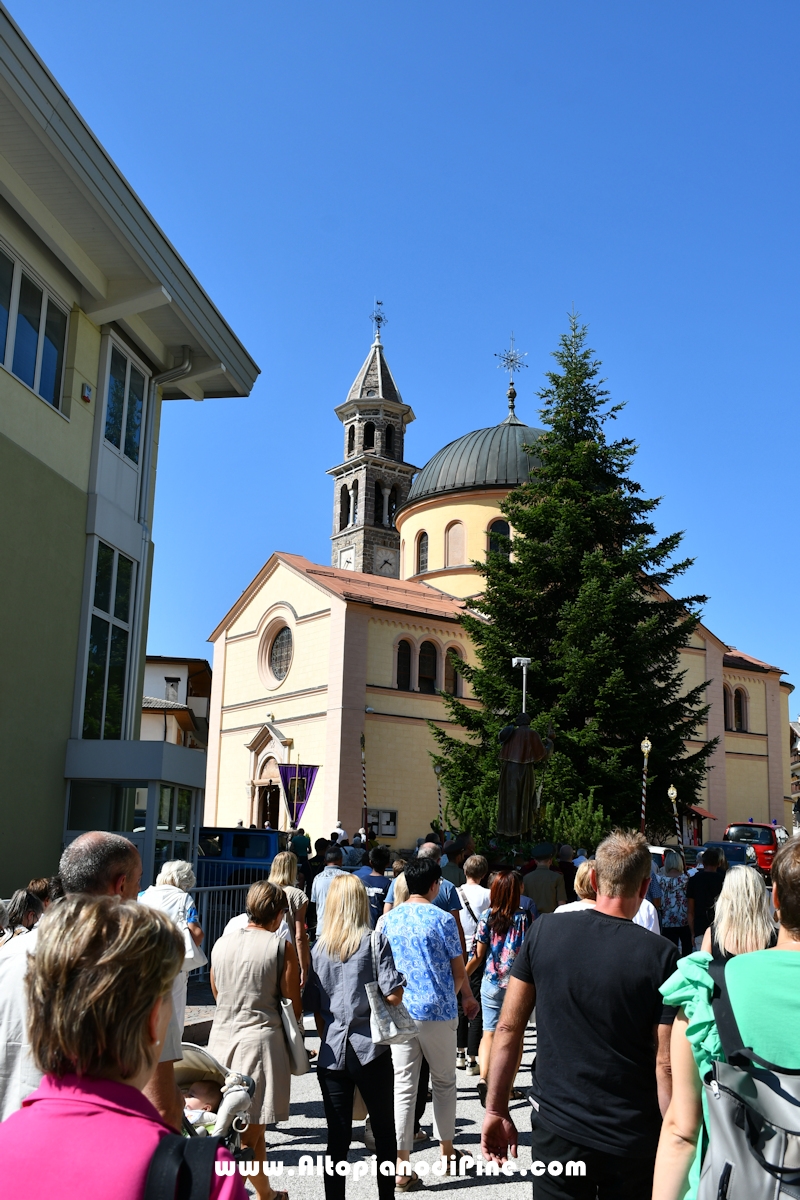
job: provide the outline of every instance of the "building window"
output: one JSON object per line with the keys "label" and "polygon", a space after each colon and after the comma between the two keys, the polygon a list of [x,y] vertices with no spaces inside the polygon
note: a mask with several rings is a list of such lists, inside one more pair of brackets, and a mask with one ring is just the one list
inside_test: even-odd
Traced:
{"label": "building window", "polygon": [[83,738],[119,740],[122,735],[126,686],[134,568],[132,561],[101,541],[98,547],[89,643],[83,725]]}
{"label": "building window", "polygon": [[738,732],[743,732],[747,731],[747,712],[746,695],[742,688],[737,688],[734,693],[734,730]]}
{"label": "building window", "polygon": [[383,494],[382,485],[376,480],[374,487],[374,524],[377,526],[383,526]]}
{"label": "building window", "polygon": [[0,251],[0,360],[16,376],[55,408],[60,408],[61,402],[67,326],[67,313],[44,288],[36,282],[16,262]]}
{"label": "building window", "polygon": [[347,485],[342,485],[340,492],[340,513],[339,530],[341,531],[347,528],[350,523],[350,494]]}
{"label": "building window", "polygon": [[409,691],[411,687],[411,646],[409,642],[405,640],[401,640],[398,644],[397,649],[397,688],[400,690]]}
{"label": "building window", "polygon": [[452,648],[447,651],[445,656],[444,675],[444,691],[452,696],[456,696],[460,695],[460,683],[461,677],[457,666],[454,665],[452,660],[455,658],[461,661],[461,653],[457,650]]}
{"label": "building window", "polygon": [[106,407],[105,439],[118,450],[123,451],[125,457],[135,464],[139,462],[140,442],[145,395],[145,378],[143,373],[114,345],[111,355]]}
{"label": "building window", "polygon": [[449,566],[464,565],[466,553],[464,527],[463,523],[457,521],[448,526],[445,535],[445,565]]}
{"label": "building window", "polygon": [[503,540],[510,537],[510,528],[509,523],[504,520],[496,520],[489,526],[489,551],[493,554],[502,554],[505,558],[509,558],[510,554],[510,547],[507,541]]}
{"label": "building window", "polygon": [[435,694],[436,690],[437,662],[437,648],[434,643],[427,641],[420,646],[418,672],[418,685],[420,693]]}
{"label": "building window", "polygon": [[347,442],[347,454],[349,455],[353,453],[355,448],[355,426],[351,425],[348,431]]}
{"label": "building window", "polygon": [[273,640],[269,657],[270,668],[275,679],[280,682],[284,680],[288,673],[292,657],[293,642],[291,630],[287,626],[283,626]]}
{"label": "building window", "polygon": [[165,677],[165,700],[172,702],[179,702],[179,697],[180,677]]}
{"label": "building window", "polygon": [[388,525],[392,528],[394,525],[396,512],[397,510],[397,491],[396,487],[392,487],[389,494],[388,515]]}
{"label": "building window", "polygon": [[375,444],[375,426],[373,422],[367,422],[364,427],[363,442],[363,449],[373,449]]}
{"label": "building window", "polygon": [[417,542],[417,573],[425,573],[428,569],[428,536],[426,532],[422,532],[419,536]]}
{"label": "building window", "polygon": [[388,425],[385,430],[384,436],[385,454],[389,457],[394,457],[395,453],[394,436],[394,428],[392,425]]}
{"label": "building window", "polygon": [[355,526],[358,522],[358,510],[359,488],[358,480],[354,480],[352,487],[352,501],[351,524]]}
{"label": "building window", "polygon": [[729,689],[723,685],[723,706],[724,730],[732,730],[732,698]]}

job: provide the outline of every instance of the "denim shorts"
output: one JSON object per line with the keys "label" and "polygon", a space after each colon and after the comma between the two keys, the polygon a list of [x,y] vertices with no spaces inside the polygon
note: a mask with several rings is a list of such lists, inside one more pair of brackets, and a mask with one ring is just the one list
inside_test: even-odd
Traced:
{"label": "denim shorts", "polygon": [[484,1032],[494,1032],[497,1026],[505,995],[505,988],[490,981],[485,975],[481,985],[481,1001],[483,1028]]}

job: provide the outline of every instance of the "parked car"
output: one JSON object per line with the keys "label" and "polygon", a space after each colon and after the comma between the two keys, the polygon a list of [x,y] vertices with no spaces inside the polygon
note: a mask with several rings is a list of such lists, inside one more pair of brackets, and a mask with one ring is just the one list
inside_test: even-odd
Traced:
{"label": "parked car", "polygon": [[652,845],[648,846],[652,860],[655,865],[658,872],[662,872],[666,852],[671,850],[676,851],[683,856],[687,869],[693,867],[696,863],[697,857],[700,847],[692,846],[681,846],[675,845],[656,846]]}
{"label": "parked car", "polygon": [[226,886],[249,883],[268,877],[272,861],[280,850],[285,849],[287,834],[274,830],[262,830],[237,827],[203,827],[200,832],[198,848],[197,887]]}
{"label": "parked car", "polygon": [[759,867],[767,878],[769,878],[773,859],[778,848],[789,839],[789,832],[782,826],[763,823],[748,822],[728,825],[723,836],[724,842],[750,845],[754,851]]}
{"label": "parked car", "polygon": [[728,866],[746,865],[758,868],[758,861],[753,846],[746,843],[716,841],[704,843],[698,850],[703,853],[712,848],[720,852],[724,859],[723,870]]}

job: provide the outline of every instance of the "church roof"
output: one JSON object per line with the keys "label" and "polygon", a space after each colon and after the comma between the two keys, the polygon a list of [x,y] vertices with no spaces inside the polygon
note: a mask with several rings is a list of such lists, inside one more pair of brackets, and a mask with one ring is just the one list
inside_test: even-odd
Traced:
{"label": "church roof", "polygon": [[348,394],[347,402],[370,400],[383,400],[401,405],[403,402],[385,358],[378,331],[369,352]]}
{"label": "church roof", "polygon": [[283,552],[275,552],[240,596],[208,639],[213,642],[239,615],[281,563],[304,576],[314,585],[345,600],[381,609],[417,614],[450,622],[457,622],[467,607],[466,601],[448,594],[426,583],[387,578],[330,567],[314,563],[302,556]]}
{"label": "church roof", "polygon": [[525,452],[524,447],[535,443],[543,431],[526,425],[517,418],[512,406],[508,417],[500,424],[466,434],[445,446],[422,469],[413,482],[406,505],[433,495],[490,487],[514,487],[529,480],[531,470],[539,460]]}
{"label": "church roof", "polygon": [[777,672],[781,674],[785,674],[784,670],[776,666],[764,662],[746,654],[733,647],[728,647],[728,651],[723,655],[723,665],[727,667],[759,672]]}

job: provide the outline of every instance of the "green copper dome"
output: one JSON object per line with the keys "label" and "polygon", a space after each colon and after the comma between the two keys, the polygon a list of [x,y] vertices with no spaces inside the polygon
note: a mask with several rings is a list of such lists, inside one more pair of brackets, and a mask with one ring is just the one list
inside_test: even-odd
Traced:
{"label": "green copper dome", "polygon": [[498,425],[469,433],[444,446],[417,474],[409,493],[406,505],[427,497],[453,492],[490,487],[510,488],[528,481],[531,470],[539,460],[524,451],[523,447],[535,444],[543,430],[525,425],[516,417],[512,409],[508,418]]}

